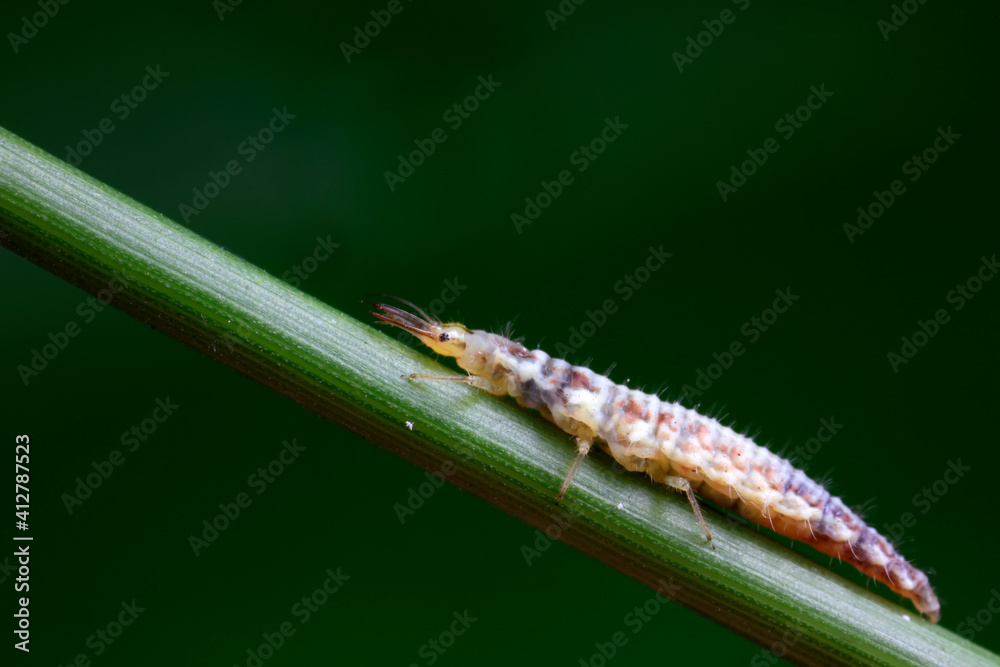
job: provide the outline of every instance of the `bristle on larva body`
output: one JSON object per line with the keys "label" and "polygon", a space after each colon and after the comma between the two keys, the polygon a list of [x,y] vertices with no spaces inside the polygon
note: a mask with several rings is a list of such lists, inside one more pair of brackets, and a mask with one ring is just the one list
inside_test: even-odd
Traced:
{"label": "bristle on larva body", "polygon": [[655,481],[689,492],[689,499],[710,540],[692,491],[780,534],[808,544],[851,565],[913,601],[916,608],[934,622],[940,619],[940,606],[925,573],[911,566],[882,535],[790,462],[722,424],[685,407],[615,383],[585,367],[575,366],[496,334],[469,329],[459,324],[442,324],[384,304],[372,304],[382,312],[371,311],[383,321],[404,328],[439,353],[454,357],[470,376],[410,376],[466,382],[495,394],[513,396],[521,406],[534,409],[578,440],[580,454],[562,490],[567,487],[577,466],[595,442],[626,469],[648,474]]}

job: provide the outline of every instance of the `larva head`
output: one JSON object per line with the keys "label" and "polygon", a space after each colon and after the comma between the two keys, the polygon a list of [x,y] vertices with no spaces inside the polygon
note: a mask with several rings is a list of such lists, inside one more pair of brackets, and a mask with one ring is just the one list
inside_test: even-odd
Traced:
{"label": "larva head", "polygon": [[456,323],[441,323],[428,316],[418,308],[414,307],[424,317],[419,317],[403,310],[387,304],[371,302],[372,306],[383,312],[369,311],[383,322],[399,327],[418,337],[425,344],[440,354],[453,357],[460,357],[466,352],[466,337],[472,332],[463,325]]}

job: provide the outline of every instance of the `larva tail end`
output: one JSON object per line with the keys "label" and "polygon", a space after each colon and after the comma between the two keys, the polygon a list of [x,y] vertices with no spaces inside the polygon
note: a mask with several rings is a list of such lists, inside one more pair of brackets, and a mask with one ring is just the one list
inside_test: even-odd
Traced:
{"label": "larva tail end", "polygon": [[913,603],[917,610],[927,617],[928,621],[936,625],[941,620],[940,603],[929,583],[925,580],[924,585],[916,590],[912,596]]}

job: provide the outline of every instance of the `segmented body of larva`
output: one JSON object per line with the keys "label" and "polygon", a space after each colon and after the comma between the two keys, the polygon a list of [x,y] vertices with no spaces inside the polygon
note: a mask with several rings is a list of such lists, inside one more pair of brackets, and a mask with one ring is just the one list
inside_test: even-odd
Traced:
{"label": "segmented body of larva", "polygon": [[911,566],[882,535],[790,462],[712,419],[675,403],[614,383],[604,376],[524,346],[501,335],[469,329],[458,323],[441,324],[418,309],[422,318],[387,304],[373,303],[381,312],[371,311],[380,320],[405,329],[440,354],[454,357],[470,376],[433,376],[414,374],[409,377],[466,382],[497,395],[509,394],[522,406],[536,410],[578,440],[578,455],[558,496],[567,491],[576,469],[595,441],[627,470],[645,472],[654,480],[686,493],[708,540],[712,540],[693,492],[757,523],[849,563],[912,601],[935,624],[940,619],[940,606],[925,573]]}

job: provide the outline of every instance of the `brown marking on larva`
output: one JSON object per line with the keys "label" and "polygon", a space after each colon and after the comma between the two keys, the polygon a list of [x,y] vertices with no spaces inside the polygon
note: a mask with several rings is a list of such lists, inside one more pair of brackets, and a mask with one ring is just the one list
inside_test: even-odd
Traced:
{"label": "brown marking on larva", "polygon": [[710,438],[711,434],[711,430],[704,423],[700,423],[697,427],[695,434],[705,450],[709,451],[713,451],[714,448]]}
{"label": "brown marking on larva", "polygon": [[572,375],[569,365],[557,368],[557,374],[559,379],[559,383],[556,389],[556,393],[563,406],[569,407],[570,403],[569,389]]}
{"label": "brown marking on larva", "polygon": [[509,341],[504,347],[514,356],[521,358],[535,358],[527,348],[520,344],[512,341]]}
{"label": "brown marking on larva", "polygon": [[648,411],[645,405],[635,399],[629,398],[624,411],[625,419],[626,423],[631,424],[637,420],[645,420]]}
{"label": "brown marking on larva", "polygon": [[586,373],[573,369],[570,376],[569,387],[575,389],[580,388],[588,390],[592,390],[588,375]]}
{"label": "brown marking on larva", "polygon": [[487,356],[483,351],[477,350],[474,354],[474,360],[478,363],[487,363]]}
{"label": "brown marking on larva", "polygon": [[764,472],[765,478],[772,488],[773,489],[777,490],[778,486],[781,482],[782,474],[781,476],[782,467],[774,463],[771,463],[766,467]]}
{"label": "brown marking on larva", "polygon": [[859,536],[852,546],[864,552],[868,548],[866,543],[873,542],[873,546],[877,547],[877,533],[871,527],[867,527],[860,531]]}
{"label": "brown marking on larva", "polygon": [[669,412],[660,412],[658,419],[658,426],[665,426],[675,433],[679,432],[675,422],[675,418],[673,414]]}
{"label": "brown marking on larva", "polygon": [[857,531],[861,529],[867,525],[856,514],[850,513],[849,518],[850,520],[845,522],[851,530]]}
{"label": "brown marking on larva", "polygon": [[833,500],[832,496],[828,496],[824,501],[822,507],[821,516],[819,522],[822,524],[826,520],[826,516],[830,505]]}
{"label": "brown marking on larva", "polygon": [[816,508],[820,508],[820,503],[824,503],[829,496],[823,488],[800,474],[796,482],[791,489],[793,494],[798,496],[804,500],[809,506]]}
{"label": "brown marking on larva", "polygon": [[730,459],[734,466],[745,475],[747,473],[750,462],[750,457],[745,456],[743,444],[739,442],[734,442],[731,449]]}
{"label": "brown marking on larva", "polygon": [[[564,368],[557,366],[558,359],[550,358],[541,366],[541,382],[547,384],[549,391],[553,392],[563,405],[567,404],[568,399],[563,390],[566,383],[566,374]],[[537,359],[534,353],[531,358]]]}
{"label": "brown marking on larva", "polygon": [[708,459],[714,458],[715,452],[715,443],[711,436],[711,430],[704,427],[700,427],[697,431],[697,437],[702,451]]}

